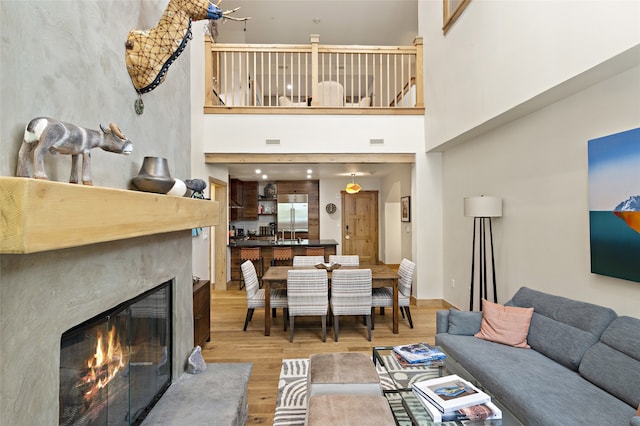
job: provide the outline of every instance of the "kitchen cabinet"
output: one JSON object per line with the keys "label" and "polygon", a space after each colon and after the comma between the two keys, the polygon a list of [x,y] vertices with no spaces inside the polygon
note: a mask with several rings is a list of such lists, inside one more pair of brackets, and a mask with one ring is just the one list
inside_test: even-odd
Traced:
{"label": "kitchen cabinet", "polygon": [[199,280],[193,283],[193,309],[194,331],[194,345],[199,345],[200,347],[204,347],[205,342],[210,341],[210,318],[211,303],[210,282],[207,280]]}
{"label": "kitchen cabinet", "polygon": [[245,220],[257,220],[258,216],[258,181],[244,181],[242,184],[243,201],[242,206],[243,206],[242,213],[242,218]]}
{"label": "kitchen cabinet", "polygon": [[258,181],[242,181],[238,179],[230,179],[230,212],[229,217],[231,221],[238,220],[257,220],[258,216]]}

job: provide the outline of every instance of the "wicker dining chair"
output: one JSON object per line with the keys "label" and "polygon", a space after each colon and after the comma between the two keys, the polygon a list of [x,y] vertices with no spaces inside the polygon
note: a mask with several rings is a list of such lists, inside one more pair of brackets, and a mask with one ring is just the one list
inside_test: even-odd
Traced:
{"label": "wicker dining chair", "polygon": [[322,340],[326,343],[326,322],[328,310],[328,276],[326,269],[305,269],[301,270],[288,270],[287,288],[290,342],[293,342],[294,330],[294,321],[296,316],[321,316],[322,324]]}
{"label": "wicker dining chair", "polygon": [[331,295],[330,304],[333,317],[334,339],[337,343],[339,331],[339,316],[365,316],[368,341],[371,341],[372,279],[372,273],[370,269],[339,269],[332,272],[331,287]]}
{"label": "wicker dining chair", "polygon": [[[410,312],[410,302],[412,282],[416,264],[406,258],[401,261],[398,271],[398,304],[401,312],[404,318],[405,312],[411,329],[413,324]],[[389,287],[384,287],[380,288],[374,288],[372,294],[372,306],[371,310],[372,316],[372,328],[375,328],[375,307],[385,308],[384,307],[393,307],[393,288]]]}
{"label": "wicker dining chair", "polygon": [[302,256],[298,255],[293,257],[293,267],[309,266],[313,266],[320,263],[324,263],[324,256]]}
{"label": "wicker dining chair", "polygon": [[359,267],[359,255],[329,255],[329,263],[337,263],[343,266],[354,266]]}
{"label": "wicker dining chair", "polygon": [[[265,290],[260,288],[255,266],[251,260],[247,260],[241,266],[244,279],[247,299],[247,312],[243,330],[246,331],[248,324],[251,321],[255,308],[265,308]],[[286,332],[287,326],[287,313],[288,309],[287,290],[281,289],[272,289],[270,292],[270,304],[274,316],[277,308],[282,308],[284,316],[284,329]]]}

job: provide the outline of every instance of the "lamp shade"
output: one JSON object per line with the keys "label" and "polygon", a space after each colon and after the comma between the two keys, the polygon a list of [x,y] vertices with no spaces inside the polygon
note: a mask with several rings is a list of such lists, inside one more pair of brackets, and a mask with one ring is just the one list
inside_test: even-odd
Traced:
{"label": "lamp shade", "polygon": [[355,173],[351,173],[352,178],[352,182],[347,184],[345,190],[347,193],[352,194],[358,193],[362,188],[359,184],[355,183]]}
{"label": "lamp shade", "polygon": [[346,185],[345,191],[348,193],[352,194],[357,193],[361,190],[361,186],[359,184],[355,183],[350,183]]}
{"label": "lamp shade", "polygon": [[469,217],[502,217],[502,199],[498,197],[486,196],[479,196],[464,198],[464,216]]}

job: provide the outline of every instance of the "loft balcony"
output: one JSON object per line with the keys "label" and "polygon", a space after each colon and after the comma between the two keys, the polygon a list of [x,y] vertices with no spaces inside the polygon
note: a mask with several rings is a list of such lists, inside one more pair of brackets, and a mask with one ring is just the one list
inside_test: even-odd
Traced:
{"label": "loft balcony", "polygon": [[205,38],[205,114],[297,114],[424,115],[423,72],[423,37],[416,37],[413,46],[356,46],[320,45],[318,35],[311,35],[309,45],[253,44],[219,44]]}

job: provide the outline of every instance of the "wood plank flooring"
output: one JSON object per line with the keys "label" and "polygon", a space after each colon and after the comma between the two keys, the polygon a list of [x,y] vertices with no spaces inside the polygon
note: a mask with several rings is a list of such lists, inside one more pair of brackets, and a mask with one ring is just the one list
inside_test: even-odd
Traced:
{"label": "wood plank flooring", "polygon": [[211,329],[211,341],[207,342],[202,352],[206,363],[225,362],[253,362],[253,369],[248,387],[249,397],[249,416],[248,425],[272,425],[277,395],[278,380],[283,358],[308,358],[310,354],[326,352],[364,352],[370,354],[372,346],[396,345],[423,341],[434,344],[436,308],[411,306],[411,312],[414,324],[414,329],[409,328],[408,320],[400,318],[399,335],[392,334],[392,316],[390,308],[386,310],[386,315],[382,316],[376,311],[375,329],[372,333],[372,342],[367,341],[366,328],[361,317],[341,317],[339,325],[339,342],[334,342],[332,328],[327,326],[327,341],[323,343],[321,337],[321,323],[319,317],[300,318],[296,320],[295,334],[293,343],[289,343],[289,334],[283,330],[283,319],[282,310],[278,310],[276,318],[272,319],[271,336],[264,336],[264,310],[257,308],[246,332],[242,332],[246,313],[246,291],[232,289],[224,291],[212,290]]}

